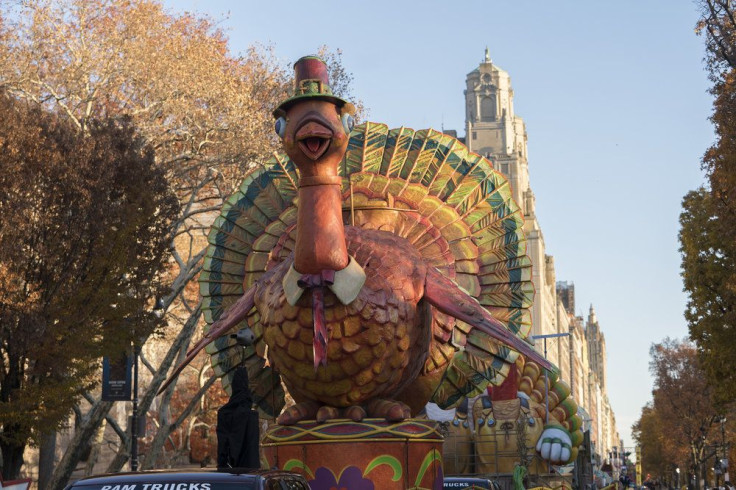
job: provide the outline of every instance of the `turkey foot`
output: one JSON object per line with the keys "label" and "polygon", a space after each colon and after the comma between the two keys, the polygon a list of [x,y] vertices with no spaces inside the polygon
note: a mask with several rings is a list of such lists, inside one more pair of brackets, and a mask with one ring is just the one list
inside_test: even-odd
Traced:
{"label": "turkey foot", "polygon": [[375,418],[384,418],[390,422],[399,422],[411,417],[410,408],[405,404],[401,402],[391,400],[379,399],[374,399],[366,406],[367,410],[368,416]]}
{"label": "turkey foot", "polygon": [[344,416],[349,419],[353,420],[355,422],[359,422],[366,418],[367,414],[366,410],[363,407],[356,405],[349,407],[345,409]]}
{"label": "turkey foot", "polygon": [[309,401],[298,403],[287,408],[277,419],[277,423],[281,425],[293,425],[300,421],[308,419],[314,419],[317,414],[320,407],[316,402]]}
{"label": "turkey foot", "polygon": [[329,406],[323,406],[318,409],[315,419],[319,423],[323,423],[331,419],[339,418],[339,411],[337,408]]}

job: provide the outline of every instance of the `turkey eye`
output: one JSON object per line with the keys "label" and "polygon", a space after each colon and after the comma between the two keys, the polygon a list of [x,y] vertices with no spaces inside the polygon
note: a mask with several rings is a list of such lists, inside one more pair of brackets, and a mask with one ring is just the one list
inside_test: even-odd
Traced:
{"label": "turkey eye", "polygon": [[342,123],[345,130],[346,134],[348,134],[353,130],[355,122],[353,116],[349,114],[343,114],[341,118],[342,119]]}
{"label": "turkey eye", "polygon": [[286,121],[284,117],[280,117],[275,121],[275,125],[274,127],[275,131],[280,138],[284,137],[286,125]]}

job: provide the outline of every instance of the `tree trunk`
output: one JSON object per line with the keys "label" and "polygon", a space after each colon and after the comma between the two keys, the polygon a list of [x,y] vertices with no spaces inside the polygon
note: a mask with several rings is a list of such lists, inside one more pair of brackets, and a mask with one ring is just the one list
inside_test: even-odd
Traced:
{"label": "tree trunk", "polygon": [[114,402],[101,400],[96,402],[85,416],[75,432],[61,460],[57,466],[47,487],[45,490],[62,490],[68,481],[78,462],[86,446],[85,442],[92,439],[95,433],[111,408]]}
{"label": "tree trunk", "polygon": [[53,433],[43,436],[39,451],[39,465],[38,486],[39,490],[46,490],[52,475],[55,462],[55,457],[57,434],[58,433],[54,432]]}
{"label": "tree trunk", "polygon": [[[13,480],[18,478],[20,473],[21,468],[24,462],[23,455],[26,446],[25,444],[19,445],[13,444],[9,442],[4,442],[0,440],[0,453],[2,456],[2,480]],[[12,433],[12,428],[6,431]]]}
{"label": "tree trunk", "polygon": [[192,398],[187,406],[181,412],[176,420],[172,424],[168,415],[169,407],[170,397],[164,396],[159,408],[161,415],[159,422],[160,426],[149,448],[149,453],[144,459],[142,463],[142,469],[152,469],[158,457],[163,454],[164,445],[172,432],[176,430],[195,409],[199,401],[214,383],[219,378],[212,376],[202,385],[198,391]]}
{"label": "tree trunk", "polygon": [[130,445],[131,441],[129,437],[126,437],[123,441],[115,456],[113,460],[109,465],[106,471],[108,473],[112,473],[119,472],[128,460],[130,456],[130,452],[131,448]]}
{"label": "tree trunk", "polygon": [[708,466],[704,460],[701,464],[702,468],[701,469],[701,476],[702,488],[708,488],[707,474],[707,470]]}
{"label": "tree trunk", "polygon": [[[177,364],[182,362],[186,353],[186,347],[189,343],[196,329],[197,324],[202,313],[201,298],[189,318],[182,328],[166,355],[140,403],[141,413],[147,413],[169,369],[176,359]],[[176,381],[166,389],[160,400],[160,416],[159,427],[147,454],[142,457],[141,469],[151,469],[155,461],[162,455],[165,442],[173,430],[168,423],[169,418],[168,409],[170,401]],[[183,412],[191,413],[191,405],[196,403],[203,396],[206,390],[200,390],[190,401],[188,406]]]}
{"label": "tree trunk", "polygon": [[164,447],[169,435],[177,428],[170,423],[169,408],[170,397],[164,396],[162,402],[159,407],[159,424],[158,429],[151,442],[149,449],[149,453],[142,459],[141,466],[143,470],[152,469],[157,459],[163,455]]}
{"label": "tree trunk", "polygon": [[104,433],[107,425],[105,420],[103,419],[91,443],[91,451],[85,468],[84,473],[87,476],[94,474],[94,467],[99,458],[104,439]]}

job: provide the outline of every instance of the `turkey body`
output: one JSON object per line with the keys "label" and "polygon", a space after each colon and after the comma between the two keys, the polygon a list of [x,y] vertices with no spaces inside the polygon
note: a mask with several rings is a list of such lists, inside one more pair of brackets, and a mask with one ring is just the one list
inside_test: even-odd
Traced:
{"label": "turkey body", "polygon": [[[305,84],[295,85],[295,94],[273,111],[285,154],[276,154],[263,166],[254,167],[213,224],[200,281],[205,319],[211,326],[163,386],[163,390],[205,346],[213,357],[213,369],[228,385],[234,369],[243,364],[253,379],[254,403],[268,416],[279,415],[285,403],[282,381],[297,404],[280,414],[279,423],[289,425],[312,417],[321,422],[344,416],[357,421],[367,416],[399,421],[417,413],[430,399],[445,408],[458,404],[462,397],[480,394],[488,384],[500,384],[521,352],[550,370],[551,364],[524,341],[531,329],[531,303],[534,293],[521,211],[512,197],[509,183],[488,160],[468,150],[458,139],[430,129],[417,131],[371,123],[352,128],[353,106],[330,93],[325,64],[317,58],[304,57],[295,71]],[[247,322],[256,344],[243,349],[229,332]]]}
{"label": "turkey body", "polygon": [[[502,382],[516,358],[515,348],[543,366],[545,361],[523,340],[531,331],[531,308],[534,291],[521,211],[512,198],[509,183],[486,159],[472,153],[456,139],[433,130],[389,129],[383,124],[365,123],[351,132],[349,148],[337,166],[342,179],[338,199],[328,208],[314,206],[320,199],[307,199],[305,194],[315,183],[306,179],[290,156],[276,153],[266,166],[253,171],[223,208],[209,235],[210,244],[200,279],[205,319],[211,326],[173,374],[172,378],[206,346],[212,357],[212,367],[228,390],[233,370],[243,364],[250,372],[255,404],[264,416],[277,417],[284,407],[286,391],[297,402],[315,402],[318,406],[342,408],[369,404],[374,400],[394,400],[408,405],[414,415],[430,400],[445,408],[456,406],[464,397],[480,395],[488,385]],[[343,305],[330,289],[323,289],[326,331],[325,364],[314,363],[315,331],[311,289],[305,289],[295,303],[292,293],[295,286],[288,286],[291,305],[284,290],[284,277],[295,275],[295,257],[300,237],[319,243],[343,243],[345,252],[363,268],[366,280],[354,300]],[[345,233],[326,233],[322,226],[304,226],[324,217],[326,208],[333,221],[342,221]],[[321,264],[309,254],[301,255],[307,273],[341,269],[344,264]],[[241,347],[229,333],[247,326],[254,332],[255,346]],[[291,419],[313,418],[314,406]],[[319,252],[328,258],[335,249],[330,245]]]}
{"label": "turkey body", "polygon": [[349,227],[345,228],[348,253],[366,272],[366,281],[356,299],[346,305],[342,304],[331,290],[325,290],[325,317],[329,334],[326,366],[314,367],[312,350],[314,332],[310,291],[306,290],[293,307],[286,301],[282,281],[293,262],[293,253],[272,268],[272,273],[260,279],[255,296],[255,306],[260,314],[263,331],[262,341],[268,346],[269,361],[281,374],[290,394],[297,402],[312,401],[335,407],[345,407],[363,404],[375,398],[396,399],[422,372],[430,349],[432,326],[432,310],[422,301],[427,270],[427,266],[415,247],[405,239],[385,231]]}

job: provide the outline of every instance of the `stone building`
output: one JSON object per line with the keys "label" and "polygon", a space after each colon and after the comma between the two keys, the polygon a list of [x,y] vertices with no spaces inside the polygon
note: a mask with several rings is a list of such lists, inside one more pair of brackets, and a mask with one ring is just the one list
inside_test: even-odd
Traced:
{"label": "stone building", "polygon": [[[535,213],[535,199],[530,183],[527,155],[527,135],[524,121],[515,114],[513,100],[514,95],[509,74],[493,64],[486,48],[485,57],[478,67],[467,75],[465,94],[466,133],[465,142],[470,150],[490,158],[496,168],[507,177],[511,185],[513,198],[520,205],[525,219],[524,228],[527,238],[527,252],[533,263],[533,281],[537,292],[532,310],[532,335],[556,332],[556,303],[553,259],[545,255],[544,237]],[[549,342],[548,347],[556,350],[557,346]]]}
{"label": "stone building", "polygon": [[588,344],[588,348],[591,368],[596,374],[604,390],[606,386],[606,356],[605,337],[601,331],[593,306],[590,305],[588,320],[586,326],[586,339]]}
{"label": "stone building", "polygon": [[489,158],[497,169],[507,177],[512,187],[512,194],[524,213],[524,228],[527,238],[527,253],[533,262],[533,280],[536,291],[532,312],[532,336],[562,334],[545,342],[538,339],[535,346],[560,368],[561,377],[571,385],[572,392],[585,414],[585,426],[591,433],[597,455],[606,455],[617,443],[618,437],[614,415],[606,390],[606,358],[605,339],[592,306],[587,321],[575,314],[575,284],[556,281],[554,258],[547,254],[542,229],[535,213],[536,201],[531,187],[527,147],[527,131],[524,121],[514,112],[514,93],[509,74],[493,63],[487,48],[483,60],[466,76],[465,101],[465,143],[470,150]]}

